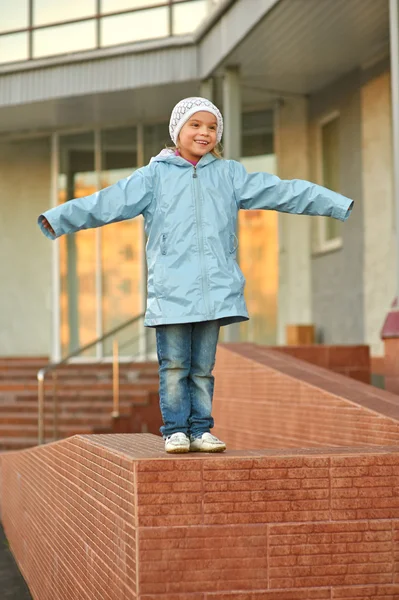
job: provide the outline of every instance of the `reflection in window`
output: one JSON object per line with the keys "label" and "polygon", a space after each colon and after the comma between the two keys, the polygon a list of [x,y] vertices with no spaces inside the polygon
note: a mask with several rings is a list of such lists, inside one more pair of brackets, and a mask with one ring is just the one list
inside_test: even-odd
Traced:
{"label": "reflection in window", "polygon": [[53,0],[33,0],[33,24],[34,26],[65,21],[93,16],[96,14],[96,0],[75,0],[67,2],[57,2]]}
{"label": "reflection in window", "polygon": [[29,24],[29,17],[28,0],[14,0],[11,2],[8,0],[0,0],[0,31],[8,31],[26,28]]}
{"label": "reflection in window", "polygon": [[191,0],[188,2],[180,3],[173,5],[172,30],[174,35],[179,35],[189,33],[195,30],[208,14],[208,4],[207,0]]}
{"label": "reflection in window", "polygon": [[151,158],[155,156],[166,146],[171,146],[172,144],[169,132],[169,123],[159,123],[161,124],[147,125],[144,128],[144,163],[147,164]]}
{"label": "reflection in window", "polygon": [[139,8],[144,8],[164,4],[168,4],[168,0],[101,0],[101,12],[104,13],[115,12]]}
{"label": "reflection in window", "polygon": [[0,36],[0,63],[10,62],[28,59],[28,33],[19,33],[17,34]]}
{"label": "reflection in window", "polygon": [[[141,271],[141,240],[142,216],[137,218],[111,224],[101,229],[102,245],[101,267],[102,271],[102,324],[104,332],[108,331],[140,313],[141,309],[141,279],[143,275]],[[121,129],[104,130],[101,136],[102,158],[102,167],[100,187],[104,188],[115,183],[121,179],[131,175],[137,164],[137,158],[136,145],[137,135],[135,127],[125,127]],[[128,329],[118,335],[121,353],[125,354],[132,350],[130,341],[133,336],[132,329]],[[112,340],[105,342],[104,351],[106,355],[112,351]]]}
{"label": "reflection in window", "polygon": [[74,52],[96,48],[96,25],[95,20],[73,24],[58,26],[35,31],[33,34],[33,57],[36,58],[44,56]]}
{"label": "reflection in window", "polygon": [[[96,320],[96,231],[92,229],[64,236],[60,240],[60,279],[61,295],[60,299],[62,356],[64,356],[80,346],[88,343],[97,337]],[[96,191],[97,180],[94,168],[94,137],[92,133],[64,135],[60,139],[59,192],[59,204],[71,199],[90,195]],[[96,350],[92,350],[88,354],[93,355]]]}
{"label": "reflection in window", "polygon": [[168,16],[168,7],[161,7],[161,8],[145,11],[140,11],[135,13],[103,18],[101,24],[101,45],[106,46],[149,39],[160,38],[169,35]]}
{"label": "reflection in window", "polygon": [[[277,318],[278,262],[277,215],[276,211],[254,210],[242,210],[239,214],[239,263],[246,279],[245,297],[250,315],[250,321],[240,324],[240,340],[262,344],[276,344]],[[243,158],[242,162],[248,172],[265,172],[274,173],[276,168],[275,156],[271,154]]]}

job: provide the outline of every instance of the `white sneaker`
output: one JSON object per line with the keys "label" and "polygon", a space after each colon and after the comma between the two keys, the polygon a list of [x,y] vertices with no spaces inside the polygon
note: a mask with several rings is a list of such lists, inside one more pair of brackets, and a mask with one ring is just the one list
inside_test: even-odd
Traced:
{"label": "white sneaker", "polygon": [[208,432],[205,432],[201,437],[192,439],[190,443],[190,451],[195,452],[223,452],[226,448],[226,444],[220,440],[215,436]]}
{"label": "white sneaker", "polygon": [[188,437],[185,433],[181,432],[177,432],[165,438],[165,451],[168,453],[185,453],[189,452],[190,448],[190,441]]}

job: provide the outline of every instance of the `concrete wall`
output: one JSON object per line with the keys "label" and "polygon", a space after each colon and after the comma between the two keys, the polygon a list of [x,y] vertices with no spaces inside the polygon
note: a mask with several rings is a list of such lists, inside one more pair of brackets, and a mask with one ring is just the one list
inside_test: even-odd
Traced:
{"label": "concrete wall", "polygon": [[51,301],[51,242],[41,234],[36,224],[37,216],[50,205],[50,144],[48,139],[41,139],[4,143],[0,144],[0,280],[1,284],[0,305],[0,356],[21,355],[48,355],[50,351]]}
{"label": "concrete wall", "polygon": [[392,168],[390,74],[385,71],[364,85],[361,92],[363,171],[362,179],[363,185],[364,235],[365,240],[364,257],[364,275],[365,341],[371,345],[372,353],[376,355],[384,353],[380,337],[380,330],[395,294],[396,253],[394,223],[394,210]]}
{"label": "concrete wall", "polygon": [[320,121],[335,111],[340,111],[340,176],[341,192],[355,201],[355,208],[351,217],[343,227],[343,247],[338,250],[322,254],[312,255],[311,265],[312,279],[312,316],[318,332],[319,340],[328,344],[351,343],[360,343],[364,342],[363,261],[363,229],[361,133],[361,79],[360,72],[353,72],[309,99],[310,149],[311,163],[310,176],[311,180],[319,183],[320,157],[318,138]]}
{"label": "concrete wall", "polygon": [[[278,304],[278,331],[277,340],[279,344],[285,344],[285,328],[287,324],[305,324],[311,322],[310,267],[310,235],[311,217],[283,214],[279,214],[279,281]],[[308,107],[306,98],[286,99],[283,104],[276,109],[275,120],[275,150],[277,161],[277,175],[283,179],[309,179],[309,158],[307,113]]]}

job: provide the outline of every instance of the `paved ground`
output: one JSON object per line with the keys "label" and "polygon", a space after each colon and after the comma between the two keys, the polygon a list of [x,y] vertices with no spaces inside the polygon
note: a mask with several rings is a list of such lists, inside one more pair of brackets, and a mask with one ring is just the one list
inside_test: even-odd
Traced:
{"label": "paved ground", "polygon": [[31,596],[24,580],[17,566],[9,547],[0,523],[0,594],[1,600],[32,600]]}

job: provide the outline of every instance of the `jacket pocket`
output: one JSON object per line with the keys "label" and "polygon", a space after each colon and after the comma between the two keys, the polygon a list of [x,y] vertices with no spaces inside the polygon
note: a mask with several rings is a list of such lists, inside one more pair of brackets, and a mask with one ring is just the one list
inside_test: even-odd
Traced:
{"label": "jacket pocket", "polygon": [[234,292],[243,295],[244,291],[244,288],[246,281],[244,276],[234,256],[230,254],[230,262],[232,266],[234,286],[233,288]]}
{"label": "jacket pocket", "polygon": [[168,237],[167,233],[162,233],[160,240],[160,255],[158,256],[154,266],[154,273],[153,280],[155,296],[158,298],[161,298],[165,296],[165,264],[164,260],[167,253],[167,247]]}
{"label": "jacket pocket", "polygon": [[165,295],[165,265],[160,257],[156,262],[154,266],[153,283],[155,295],[158,298],[163,298]]}

